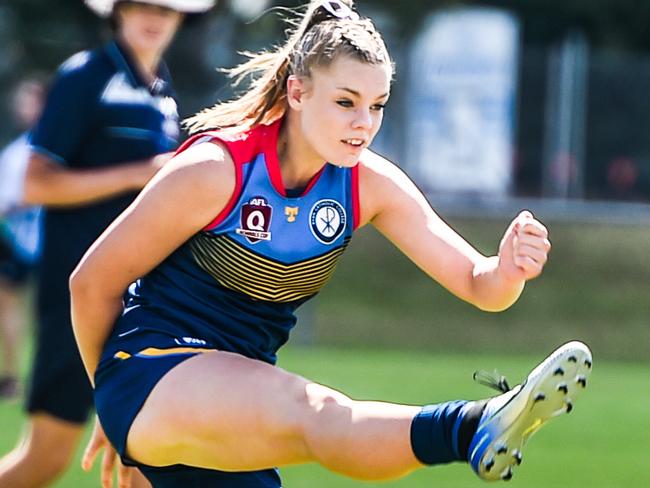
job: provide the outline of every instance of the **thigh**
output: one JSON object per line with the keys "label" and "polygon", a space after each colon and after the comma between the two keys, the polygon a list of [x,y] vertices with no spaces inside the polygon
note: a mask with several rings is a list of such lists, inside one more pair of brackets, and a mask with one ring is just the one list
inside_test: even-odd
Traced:
{"label": "thigh", "polygon": [[51,463],[63,466],[68,464],[72,457],[83,432],[84,426],[65,421],[47,414],[40,413],[30,416],[25,447],[29,456],[39,463]]}
{"label": "thigh", "polygon": [[141,463],[154,466],[182,464],[228,471],[256,470],[311,460],[301,432],[303,409],[315,389],[328,390],[333,396],[337,393],[271,365],[228,352],[211,352],[193,357],[173,368],[156,385],[132,424],[127,441],[127,456]]}
{"label": "thigh", "polygon": [[[0,314],[6,315],[7,314],[14,314],[18,312],[22,312],[21,305],[21,296],[23,289],[9,281],[4,279],[0,272]],[[1,323],[0,328],[7,324]]]}
{"label": "thigh", "polygon": [[[155,334],[140,334],[136,337],[131,336],[127,345],[123,342],[116,352],[109,351],[101,361],[95,374],[95,407],[105,433],[121,457],[123,462],[129,465],[135,463],[126,454],[126,443],[127,435],[135,418],[157,383],[171,370],[190,358],[190,354],[175,354],[173,346],[173,339]],[[165,351],[165,354],[148,355],[142,354],[147,350]]]}

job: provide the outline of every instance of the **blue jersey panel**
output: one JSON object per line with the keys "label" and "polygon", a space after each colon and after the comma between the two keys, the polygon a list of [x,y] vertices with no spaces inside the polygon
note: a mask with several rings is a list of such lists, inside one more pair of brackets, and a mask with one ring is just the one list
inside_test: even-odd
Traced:
{"label": "blue jersey panel", "polygon": [[351,181],[350,170],[328,164],[319,175],[310,191],[300,196],[292,198],[279,194],[273,186],[268,175],[266,158],[262,153],[250,164],[244,165],[244,187],[235,209],[221,225],[209,232],[215,236],[228,236],[240,245],[272,260],[286,264],[294,263],[330,252],[334,248],[342,246],[352,233],[352,203],[350,195]]}

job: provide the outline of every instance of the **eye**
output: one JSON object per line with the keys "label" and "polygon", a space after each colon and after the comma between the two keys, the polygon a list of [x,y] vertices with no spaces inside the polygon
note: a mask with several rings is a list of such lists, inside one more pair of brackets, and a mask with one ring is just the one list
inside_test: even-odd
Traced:
{"label": "eye", "polygon": [[340,99],[342,100],[337,100],[337,102],[336,103],[341,106],[346,108],[350,108],[353,107],[353,103],[351,100],[347,99]]}
{"label": "eye", "polygon": [[371,107],[371,110],[376,111],[382,111],[385,109],[386,105],[387,104],[376,104]]}

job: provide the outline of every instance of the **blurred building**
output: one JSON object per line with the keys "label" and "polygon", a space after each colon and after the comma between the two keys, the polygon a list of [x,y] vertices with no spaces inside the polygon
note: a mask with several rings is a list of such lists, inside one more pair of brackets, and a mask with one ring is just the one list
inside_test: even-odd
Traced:
{"label": "blurred building", "polygon": [[491,8],[456,8],[430,14],[412,43],[406,65],[408,78],[406,107],[408,124],[404,136],[403,160],[421,187],[430,192],[495,196],[509,195],[513,188],[514,135],[516,88],[519,58],[519,23],[517,18],[509,12]]}
{"label": "blurred building", "polygon": [[[435,204],[473,211],[493,208],[506,213],[511,199],[542,199],[550,207],[570,216],[589,215],[589,202],[634,203],[634,212],[648,214],[643,205],[650,203],[650,43],[650,2],[605,0],[597,5],[575,0],[478,0],[462,2],[454,0],[358,0],[359,9],[375,18],[386,38],[398,70],[385,124],[374,148],[401,163],[433,198]],[[299,0],[222,0],[213,14],[183,30],[168,59],[178,88],[183,116],[236,93],[227,77],[217,67],[231,66],[242,59],[238,52],[259,49],[280,38],[284,27],[278,20],[279,10],[264,14],[269,7],[301,5]],[[27,71],[51,71],[73,52],[102,43],[102,23],[86,10],[80,1],[9,0],[0,4],[0,88],[2,93]],[[17,130],[8,124],[6,101],[0,98],[0,142],[7,142]],[[599,206],[599,213],[608,212],[614,219],[630,213],[619,206]]]}

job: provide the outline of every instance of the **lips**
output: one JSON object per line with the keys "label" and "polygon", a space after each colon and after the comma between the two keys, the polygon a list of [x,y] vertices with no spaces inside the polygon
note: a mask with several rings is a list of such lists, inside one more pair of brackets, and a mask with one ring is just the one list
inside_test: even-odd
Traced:
{"label": "lips", "polygon": [[147,29],[144,31],[147,36],[153,37],[157,37],[161,35],[163,33],[159,30]]}
{"label": "lips", "polygon": [[361,139],[353,138],[349,139],[345,139],[341,141],[346,144],[355,148],[362,148],[365,144],[365,140]]}

